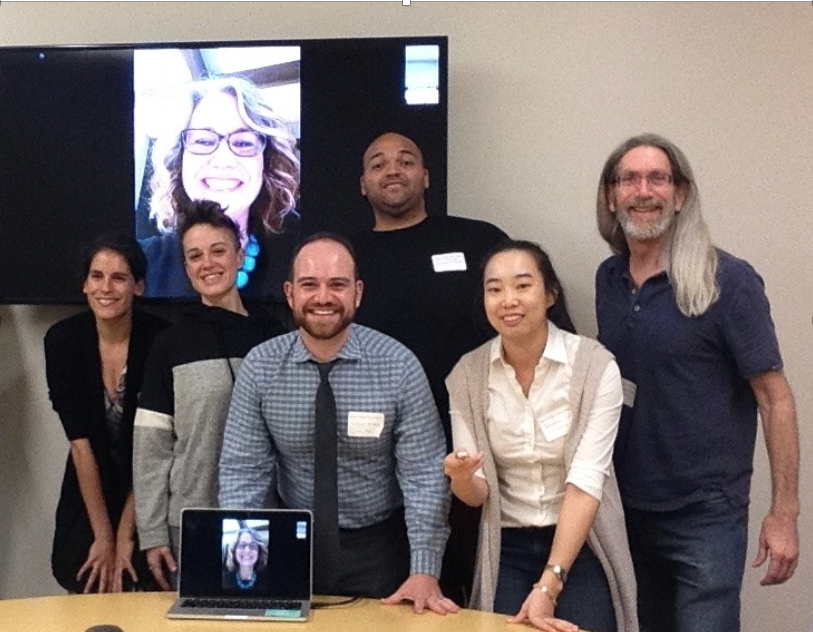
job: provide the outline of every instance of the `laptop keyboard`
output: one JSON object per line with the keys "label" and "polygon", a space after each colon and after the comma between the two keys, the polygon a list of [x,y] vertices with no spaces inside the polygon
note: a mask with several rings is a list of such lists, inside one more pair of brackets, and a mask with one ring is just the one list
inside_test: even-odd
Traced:
{"label": "laptop keyboard", "polygon": [[275,610],[301,610],[301,602],[297,601],[270,599],[218,598],[189,598],[181,601],[181,607],[186,608],[232,609]]}

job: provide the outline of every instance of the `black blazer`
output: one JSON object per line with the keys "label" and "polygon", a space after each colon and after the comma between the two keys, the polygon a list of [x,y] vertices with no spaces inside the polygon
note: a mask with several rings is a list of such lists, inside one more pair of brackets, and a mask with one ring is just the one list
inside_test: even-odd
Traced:
{"label": "black blazer", "polygon": [[[123,405],[123,433],[127,440],[124,471],[118,471],[111,457],[105,421],[101,359],[98,350],[98,337],[93,313],[87,311],[60,321],[51,327],[45,337],[46,375],[50,398],[69,440],[87,438],[98,465],[104,498],[113,529],[117,528],[126,498],[132,487],[132,443],[133,423],[148,353],[155,335],[170,323],[160,318],[135,309],[128,353],[126,390]],[[93,541],[93,535],[81,495],[73,461],[68,455],[57,512],[52,559],[52,567],[56,580],[68,590],[81,591],[82,587],[76,580],[76,574],[86,558],[88,550]],[[140,578],[150,577],[142,560],[134,560]]]}

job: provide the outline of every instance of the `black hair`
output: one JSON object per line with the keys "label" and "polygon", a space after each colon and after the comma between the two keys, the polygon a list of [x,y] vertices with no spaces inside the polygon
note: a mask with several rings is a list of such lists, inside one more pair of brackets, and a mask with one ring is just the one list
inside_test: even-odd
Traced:
{"label": "black hair", "polygon": [[147,259],[139,244],[132,236],[119,233],[103,233],[94,238],[83,250],[82,280],[87,279],[93,259],[101,251],[108,250],[120,255],[127,263],[136,282],[142,281],[145,277],[147,268]]}
{"label": "black hair", "polygon": [[191,202],[185,206],[180,214],[181,219],[178,231],[180,246],[183,252],[183,240],[186,233],[193,227],[200,224],[205,224],[218,229],[225,229],[231,234],[235,247],[239,250],[241,246],[240,233],[239,229],[234,221],[226,215],[224,209],[217,202],[205,200]]}

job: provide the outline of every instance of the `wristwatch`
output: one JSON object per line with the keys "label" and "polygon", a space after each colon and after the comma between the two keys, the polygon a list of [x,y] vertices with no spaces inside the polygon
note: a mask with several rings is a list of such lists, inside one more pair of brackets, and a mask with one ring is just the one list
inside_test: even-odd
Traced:
{"label": "wristwatch", "polygon": [[565,568],[560,565],[556,564],[546,564],[545,569],[551,571],[563,584],[567,581],[568,572]]}

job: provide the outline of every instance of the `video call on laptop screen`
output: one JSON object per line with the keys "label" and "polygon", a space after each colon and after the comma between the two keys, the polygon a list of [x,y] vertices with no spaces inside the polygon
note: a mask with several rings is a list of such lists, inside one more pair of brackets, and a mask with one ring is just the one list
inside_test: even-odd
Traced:
{"label": "video call on laptop screen", "polygon": [[311,517],[308,512],[288,511],[265,512],[260,511],[193,510],[184,512],[182,523],[180,579],[181,596],[211,597],[220,596],[267,596],[280,599],[302,600],[311,598]]}

